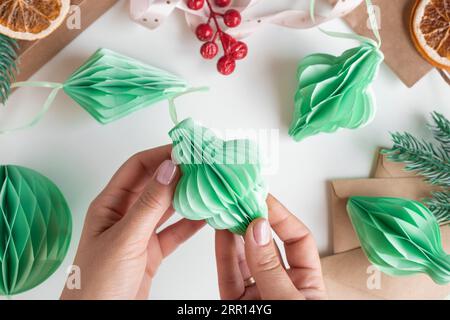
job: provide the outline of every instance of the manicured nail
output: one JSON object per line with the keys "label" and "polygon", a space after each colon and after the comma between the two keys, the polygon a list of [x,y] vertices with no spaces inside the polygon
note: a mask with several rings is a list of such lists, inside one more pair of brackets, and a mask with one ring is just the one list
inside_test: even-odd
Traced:
{"label": "manicured nail", "polygon": [[165,185],[169,185],[172,181],[175,176],[176,171],[176,167],[174,163],[170,160],[165,160],[159,167],[157,170],[156,179],[159,183]]}
{"label": "manicured nail", "polygon": [[257,245],[262,246],[266,245],[270,242],[271,238],[271,232],[269,224],[267,220],[265,219],[259,219],[253,228],[253,233],[254,239],[257,244]]}

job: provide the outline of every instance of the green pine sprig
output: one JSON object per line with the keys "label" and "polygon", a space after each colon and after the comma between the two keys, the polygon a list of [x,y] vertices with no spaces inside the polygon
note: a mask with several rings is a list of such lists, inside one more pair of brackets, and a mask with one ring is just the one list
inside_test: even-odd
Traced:
{"label": "green pine sprig", "polygon": [[0,104],[4,104],[8,98],[11,90],[11,82],[15,80],[14,72],[17,70],[16,60],[17,62],[17,54],[16,49],[19,47],[16,41],[4,35],[0,34]]}
{"label": "green pine sprig", "polygon": [[443,149],[448,153],[450,153],[450,121],[447,119],[441,114],[437,112],[433,112],[432,114],[433,122],[434,120],[434,125],[428,125],[431,130],[435,139],[441,144]]}
{"label": "green pine sprig", "polygon": [[423,200],[424,203],[430,210],[434,215],[439,223],[442,224],[450,221],[450,191],[445,192],[433,192],[431,197]]}
{"label": "green pine sprig", "polygon": [[387,155],[390,161],[398,162],[402,162],[406,164],[405,169],[409,171],[414,171],[418,174],[423,175],[429,183],[446,187],[450,187],[450,172],[449,153],[444,150],[442,146],[436,145],[427,141],[419,139],[408,133],[392,133],[391,135],[394,145],[391,150],[383,150],[383,153]]}
{"label": "green pine sprig", "polygon": [[387,155],[389,161],[400,162],[405,163],[405,169],[409,171],[413,171],[420,175],[424,176],[425,180],[431,184],[442,187],[442,191],[433,192],[431,197],[423,200],[440,223],[450,222],[450,122],[441,113],[433,112],[432,117],[434,124],[428,125],[433,135],[435,141],[430,142],[423,139],[419,139],[408,133],[392,133],[393,148],[382,150],[382,153]]}

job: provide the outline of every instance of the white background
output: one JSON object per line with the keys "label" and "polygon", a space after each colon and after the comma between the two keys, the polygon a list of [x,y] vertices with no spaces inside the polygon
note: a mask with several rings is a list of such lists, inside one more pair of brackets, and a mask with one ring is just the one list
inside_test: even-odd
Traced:
{"label": "white background", "polygon": [[[126,1],[121,1],[84,32],[38,72],[33,80],[63,81],[99,47],[106,47],[178,74],[194,85],[209,85],[210,92],[192,94],[179,99],[177,104],[180,117],[190,116],[207,126],[220,129],[280,129],[279,145],[273,149],[279,160],[279,167],[276,173],[267,177],[271,192],[309,226],[315,236],[321,255],[330,253],[330,223],[326,182],[336,178],[368,178],[377,146],[390,146],[389,131],[407,131],[419,135],[426,135],[425,123],[431,111],[436,110],[449,116],[450,89],[434,70],[410,90],[384,65],[373,87],[378,99],[378,110],[375,120],[363,129],[316,136],[296,144],[287,134],[293,107],[293,97],[296,85],[296,66],[300,59],[308,54],[319,52],[338,54],[353,45],[352,41],[330,38],[316,29],[303,31],[268,26],[246,39],[250,49],[248,59],[238,63],[236,72],[231,77],[224,77],[215,72],[215,63],[202,60],[198,52],[200,44],[189,31],[180,12],[175,13],[157,30],[151,31],[129,20]],[[65,282],[65,270],[73,260],[87,207],[120,165],[134,153],[170,142],[167,132],[172,128],[166,103],[162,102],[106,126],[99,125],[82,109],[61,92],[45,118],[33,128],[0,136],[0,163],[22,165],[35,169],[53,180],[66,196],[73,213],[73,238],[68,256],[59,270],[42,285],[13,299],[57,299]],[[155,279],[151,297],[157,299],[217,299],[218,293],[214,254],[214,234],[212,228],[206,227],[164,262]],[[8,107],[0,110],[1,128],[21,123],[35,113],[45,100],[48,90],[22,89],[12,95]],[[280,9],[298,6],[296,1],[284,0],[260,5],[263,10]],[[349,31],[342,21],[334,21],[326,25],[327,29]]]}

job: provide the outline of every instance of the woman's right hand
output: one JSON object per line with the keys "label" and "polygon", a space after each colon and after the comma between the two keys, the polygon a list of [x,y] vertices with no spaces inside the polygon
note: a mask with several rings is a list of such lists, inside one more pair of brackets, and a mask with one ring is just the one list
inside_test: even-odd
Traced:
{"label": "woman's right hand", "polygon": [[[224,230],[216,231],[216,256],[220,294],[222,299],[255,299],[274,300],[297,299],[326,299],[327,295],[323,280],[319,255],[314,239],[305,225],[270,194],[267,201],[269,209],[269,221],[265,219],[257,219],[249,225],[244,239]],[[281,240],[283,241],[289,268],[285,267],[278,248],[272,238],[272,228]]]}

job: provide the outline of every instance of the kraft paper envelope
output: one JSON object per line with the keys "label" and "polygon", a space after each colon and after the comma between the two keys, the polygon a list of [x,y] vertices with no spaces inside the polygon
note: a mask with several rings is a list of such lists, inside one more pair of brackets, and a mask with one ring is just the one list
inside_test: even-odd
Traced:
{"label": "kraft paper envelope", "polygon": [[398,163],[389,161],[386,156],[379,154],[376,165],[375,170],[373,177],[378,178],[400,178],[413,177],[417,177],[414,172],[404,170],[404,163]]}
{"label": "kraft paper envelope", "polygon": [[[415,0],[372,0],[373,5],[376,7],[375,12],[379,15],[380,33],[382,40],[382,45],[381,49],[385,56],[385,62],[403,82],[406,86],[411,87],[434,68],[416,51],[410,35],[409,28],[409,20]],[[364,36],[373,38],[373,32],[369,28],[367,11],[365,1],[363,1],[361,5],[344,17],[344,19],[352,28],[357,33]],[[329,0],[330,3],[335,3],[337,0]]]}
{"label": "kraft paper envelope", "polygon": [[[392,277],[377,271],[373,268],[360,248],[321,259],[325,283],[328,293],[330,299],[398,299],[444,299],[450,297],[450,285],[442,286],[436,284],[427,276],[422,274],[420,275],[401,277]],[[446,252],[450,252],[450,226],[442,226],[441,230],[443,245]]]}

